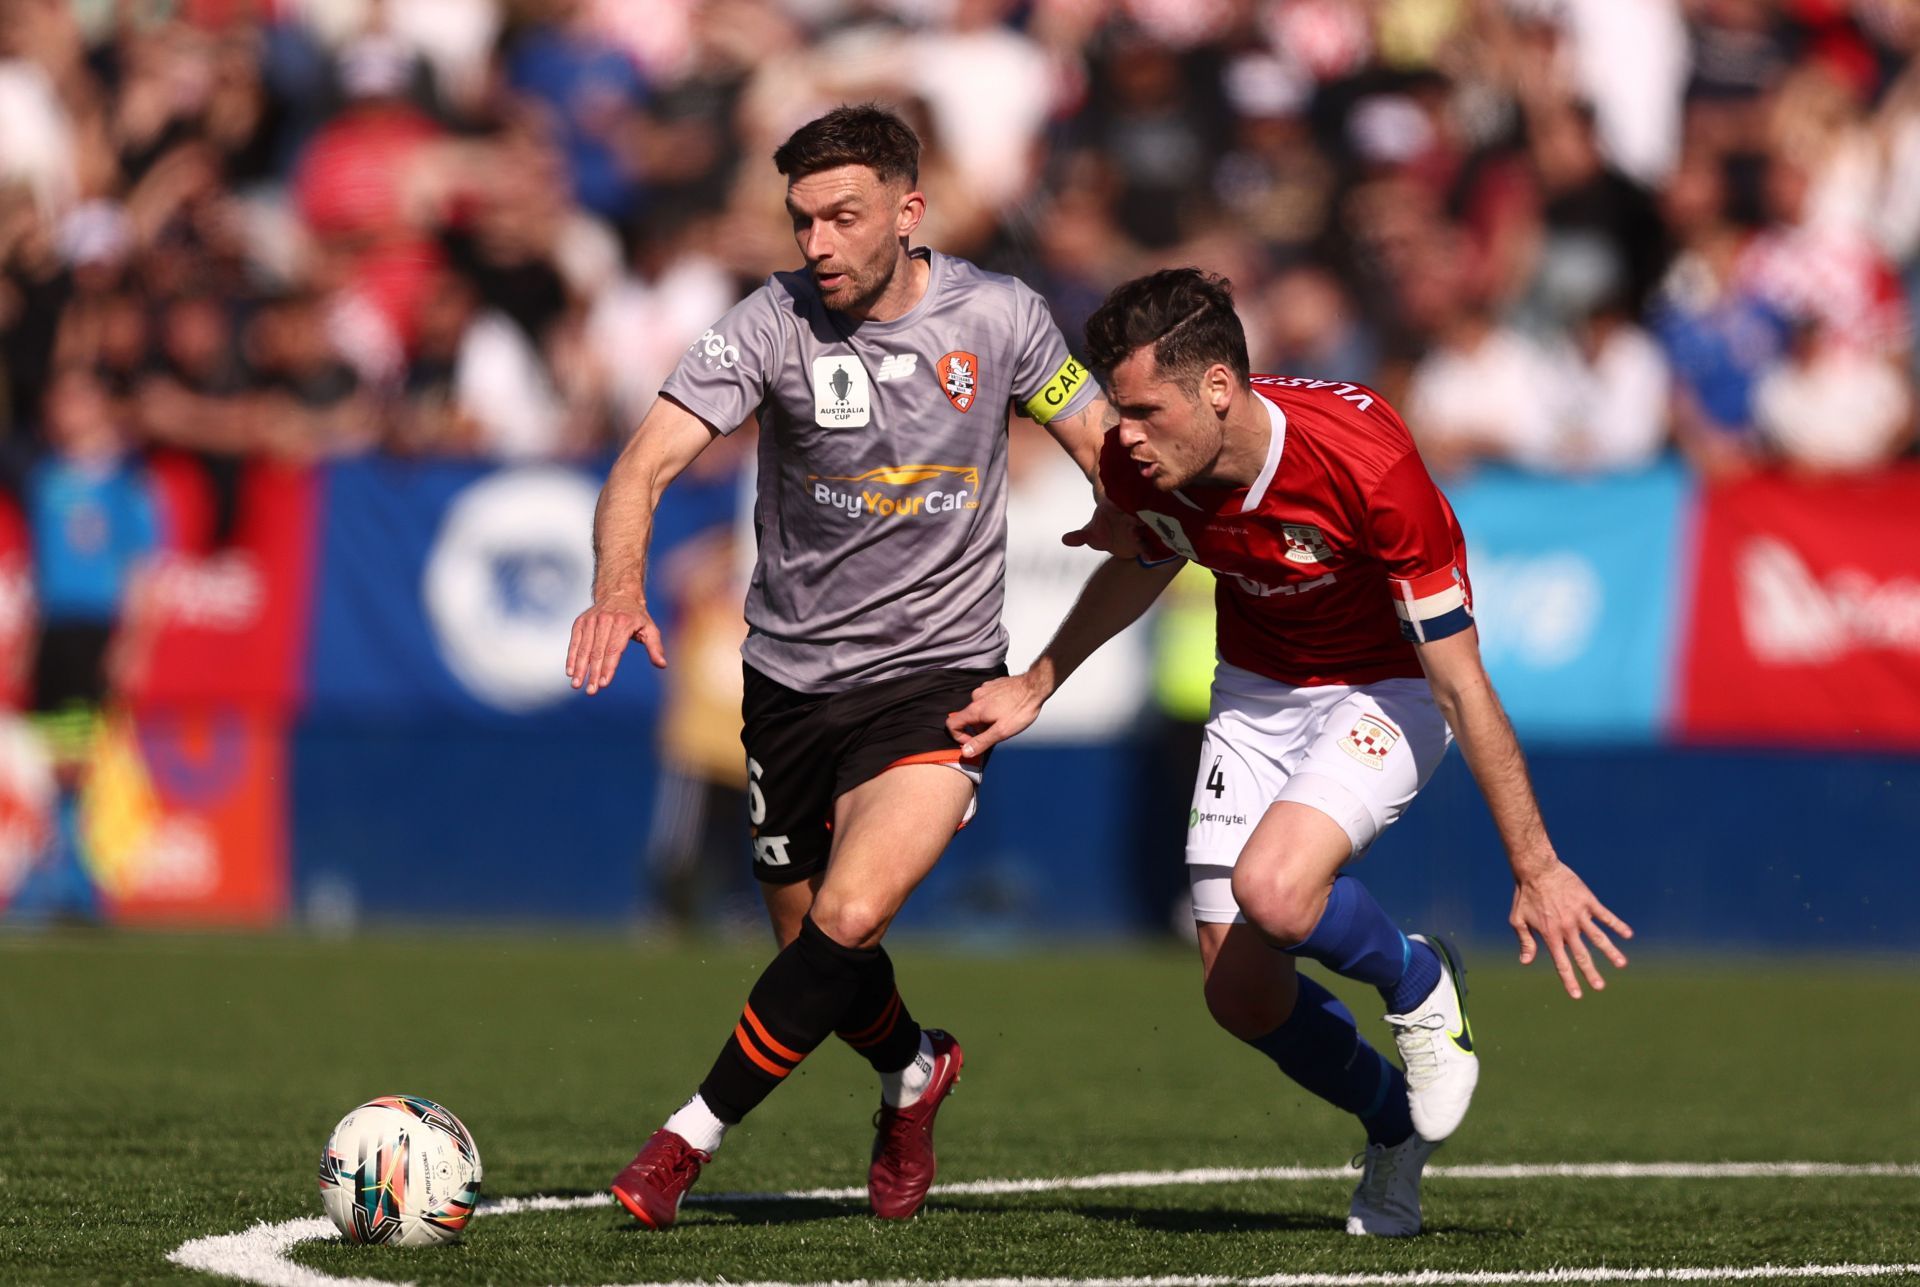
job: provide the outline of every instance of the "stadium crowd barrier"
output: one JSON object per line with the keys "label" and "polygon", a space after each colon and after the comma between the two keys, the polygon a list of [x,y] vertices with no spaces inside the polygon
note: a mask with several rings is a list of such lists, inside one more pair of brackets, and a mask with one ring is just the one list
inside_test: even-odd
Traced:
{"label": "stadium crowd barrier", "polygon": [[[600,472],[568,466],[501,467],[370,459],[305,470],[255,464],[244,477],[230,540],[211,547],[203,479],[179,461],[155,468],[166,544],[123,628],[127,693],[106,715],[84,780],[63,793],[16,719],[0,742],[0,910],[32,918],[83,886],[89,914],[114,922],[267,925],[305,917],[630,921],[654,906],[642,852],[651,819],[661,676],[642,664],[590,701],[567,686],[563,642],[591,582],[588,536]],[[1848,482],[1764,477],[1705,490],[1671,464],[1634,476],[1562,481],[1491,471],[1448,486],[1468,536],[1477,616],[1490,669],[1527,746],[1555,841],[1616,908],[1657,941],[1693,946],[1920,949],[1920,902],[1908,897],[1920,790],[1920,465]],[[1180,855],[1172,849],[1192,779],[1145,767],[1144,732],[1096,741],[1015,743],[999,751],[979,815],[902,917],[902,926],[984,934],[1105,934],[1166,925]],[[1456,755],[1366,862],[1367,874],[1419,923],[1483,939],[1503,936],[1509,884],[1493,830]],[[20,514],[0,507],[0,644],[18,657],[34,621],[32,559]],[[658,520],[655,565],[690,536],[732,521],[738,487],[726,480],[671,489]],[[20,706],[24,666],[12,666],[0,695]]]}

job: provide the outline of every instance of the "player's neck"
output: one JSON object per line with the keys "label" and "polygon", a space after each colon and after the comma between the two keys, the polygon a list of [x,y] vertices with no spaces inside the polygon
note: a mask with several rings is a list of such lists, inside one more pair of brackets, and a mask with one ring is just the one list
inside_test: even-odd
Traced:
{"label": "player's neck", "polygon": [[1272,423],[1257,394],[1234,398],[1229,408],[1223,427],[1221,450],[1207,473],[1207,481],[1219,486],[1250,487],[1264,470],[1272,439]]}
{"label": "player's neck", "polygon": [[904,316],[916,306],[925,295],[930,282],[931,268],[929,259],[908,254],[903,251],[904,264],[898,265],[887,287],[863,308],[847,310],[844,315],[851,321],[891,322]]}

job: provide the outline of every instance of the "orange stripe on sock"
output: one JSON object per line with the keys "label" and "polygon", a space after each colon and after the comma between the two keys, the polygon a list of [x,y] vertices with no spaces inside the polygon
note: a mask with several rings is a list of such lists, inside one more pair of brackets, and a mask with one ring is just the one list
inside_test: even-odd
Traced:
{"label": "orange stripe on sock", "polygon": [[734,1036],[744,1053],[763,1070],[775,1077],[783,1079],[792,1070],[780,1066],[774,1063],[756,1049],[751,1039],[742,1025],[736,1024]]}
{"label": "orange stripe on sock", "polygon": [[843,1040],[856,1049],[864,1049],[877,1044],[890,1036],[897,1023],[902,1004],[899,994],[896,989],[880,1019],[866,1030],[852,1034],[842,1034]]}
{"label": "orange stripe on sock", "polygon": [[772,1038],[751,1008],[750,1004],[743,1009],[744,1017],[754,1033],[762,1042],[769,1052],[796,1065],[806,1057],[803,1053],[793,1051]]}

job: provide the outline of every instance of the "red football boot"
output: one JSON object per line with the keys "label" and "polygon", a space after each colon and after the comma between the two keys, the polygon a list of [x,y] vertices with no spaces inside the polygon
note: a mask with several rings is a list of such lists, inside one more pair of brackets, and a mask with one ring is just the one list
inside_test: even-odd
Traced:
{"label": "red football boot", "polygon": [[675,1221],[682,1199],[698,1178],[703,1165],[711,1161],[711,1155],[694,1147],[678,1134],[662,1129],[654,1133],[640,1152],[614,1180],[610,1190],[616,1198],[640,1223],[657,1230],[669,1228]]}
{"label": "red football boot", "polygon": [[874,1214],[887,1219],[905,1219],[914,1215],[923,1203],[937,1171],[932,1135],[935,1115],[959,1079],[965,1058],[958,1042],[946,1032],[934,1029],[924,1030],[933,1051],[933,1073],[922,1096],[910,1107],[896,1108],[883,1104],[875,1120],[877,1130],[869,1176],[869,1197]]}

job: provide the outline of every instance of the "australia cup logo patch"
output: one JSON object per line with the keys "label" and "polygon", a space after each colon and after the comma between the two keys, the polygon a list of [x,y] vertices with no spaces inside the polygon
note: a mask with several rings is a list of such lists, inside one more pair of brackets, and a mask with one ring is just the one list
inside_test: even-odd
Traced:
{"label": "australia cup logo patch", "polygon": [[816,402],[816,424],[826,428],[845,428],[864,427],[871,422],[871,393],[867,372],[859,360],[852,356],[823,356],[814,359],[812,365],[812,384]]}
{"label": "australia cup logo patch", "polygon": [[1382,770],[1384,759],[1399,740],[1399,733],[1382,719],[1367,714],[1357,718],[1350,731],[1339,743],[1341,749],[1362,764],[1377,771]]}
{"label": "australia cup logo patch", "polygon": [[964,351],[954,351],[943,356],[936,365],[935,373],[943,391],[956,409],[963,413],[969,411],[977,396],[977,384],[979,376],[978,358],[975,354]]}
{"label": "australia cup logo patch", "polygon": [[1321,530],[1310,525],[1282,524],[1282,532],[1286,547],[1285,558],[1289,561],[1304,564],[1314,564],[1322,562],[1331,554],[1331,550]]}

